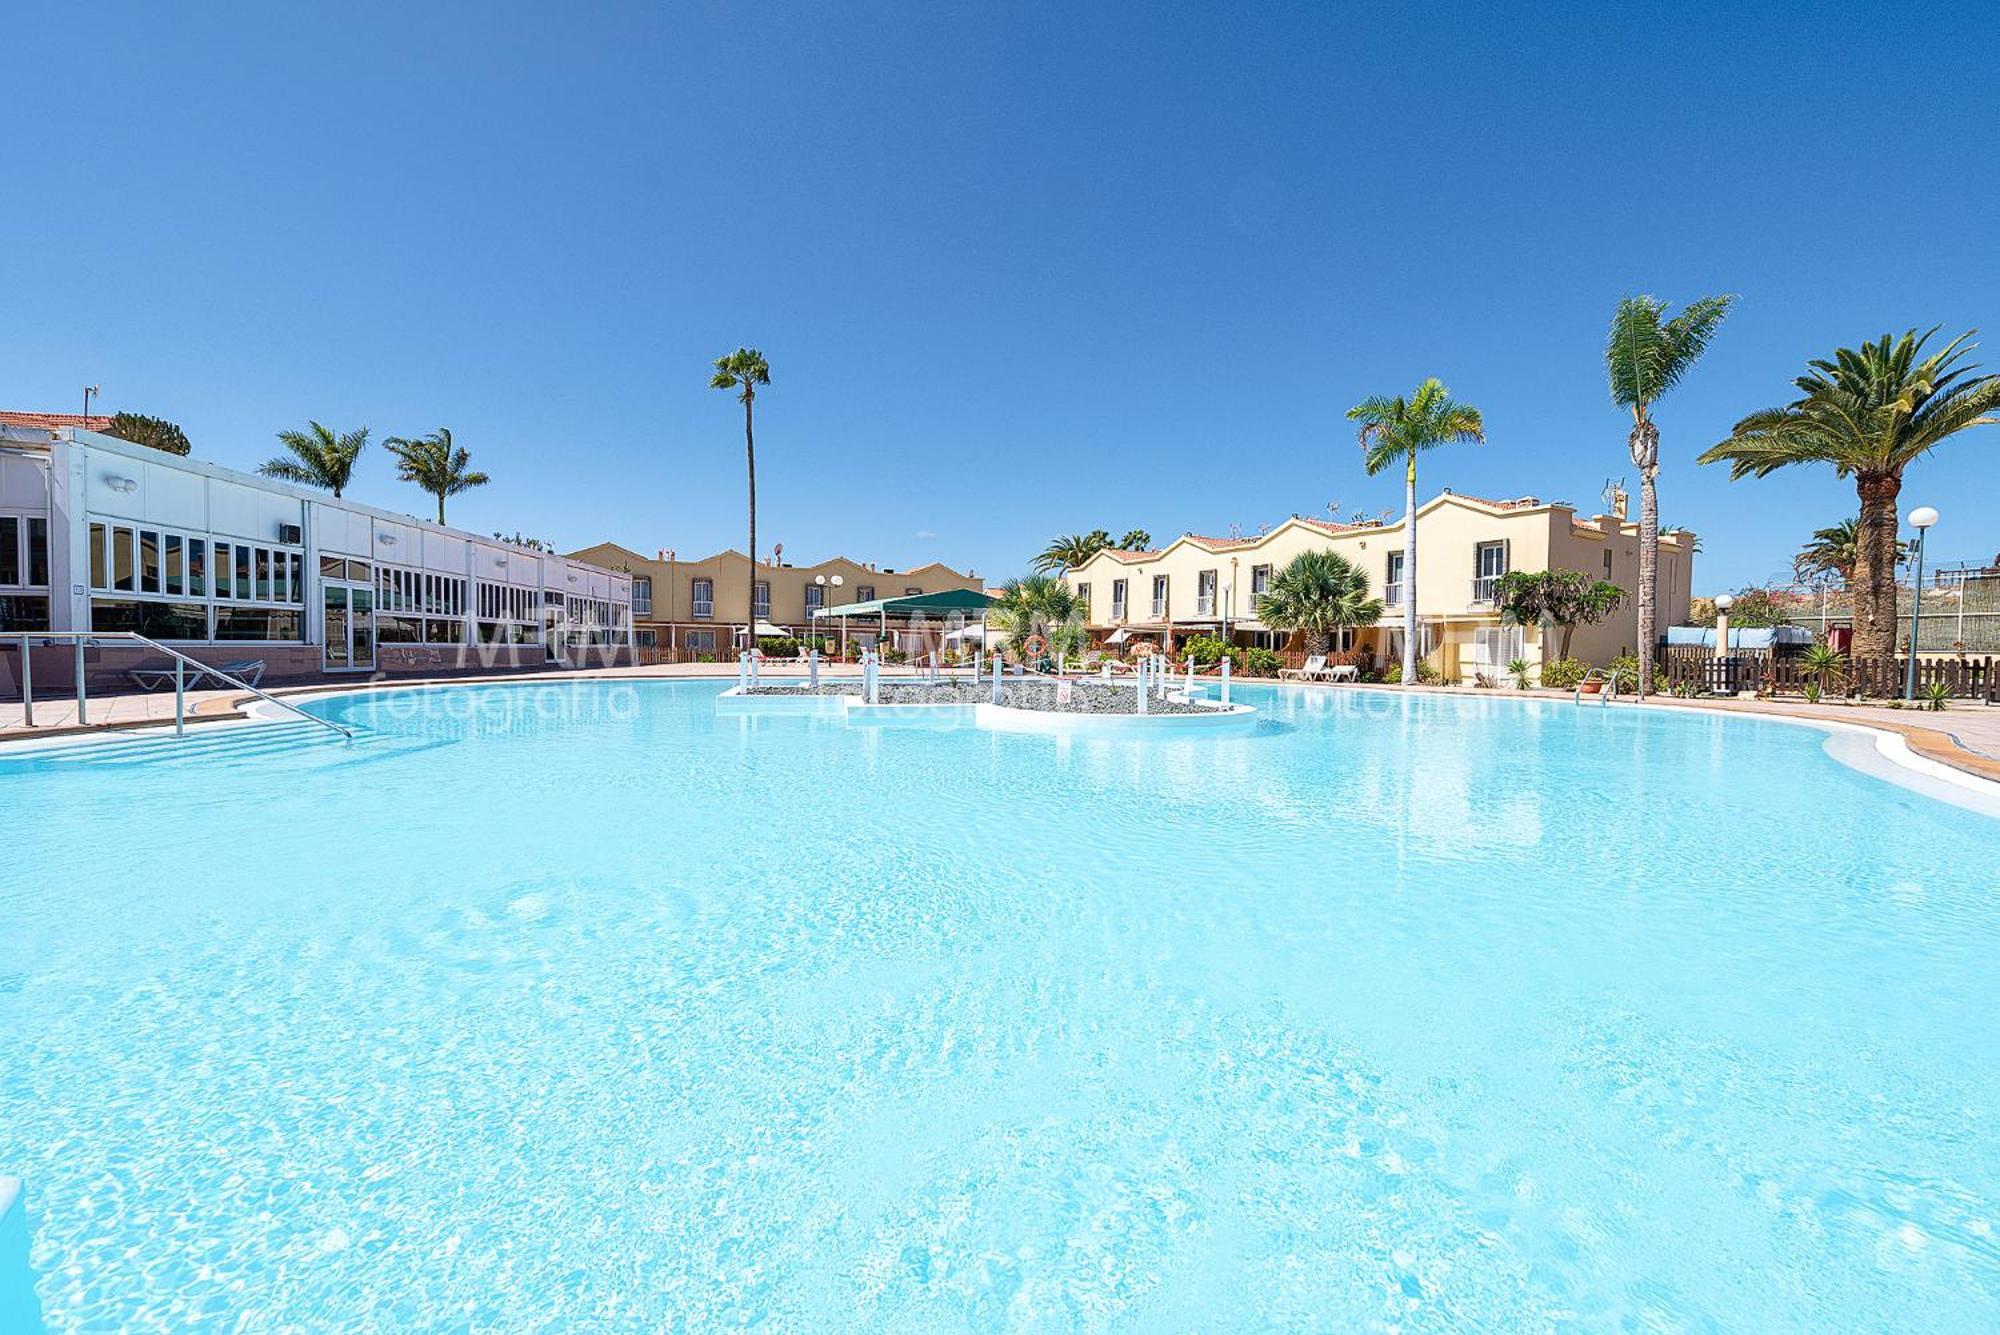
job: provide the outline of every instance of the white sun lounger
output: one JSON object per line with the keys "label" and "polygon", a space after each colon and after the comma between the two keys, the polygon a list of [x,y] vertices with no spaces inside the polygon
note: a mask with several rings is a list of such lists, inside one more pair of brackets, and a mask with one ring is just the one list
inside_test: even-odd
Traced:
{"label": "white sun lounger", "polygon": [[[219,672],[242,681],[253,687],[259,685],[265,666],[264,660],[237,660],[223,665],[218,669],[199,667],[186,667],[183,684],[186,689],[194,689],[207,677]],[[175,679],[175,667],[170,664],[164,667],[144,667],[131,669],[126,675],[140,690],[150,692],[171,687]],[[215,684],[221,688],[229,684],[217,676]]]}
{"label": "white sun lounger", "polygon": [[1326,655],[1310,655],[1300,668],[1292,669],[1282,669],[1279,675],[1281,679],[1308,680],[1320,680],[1325,678],[1326,670]]}

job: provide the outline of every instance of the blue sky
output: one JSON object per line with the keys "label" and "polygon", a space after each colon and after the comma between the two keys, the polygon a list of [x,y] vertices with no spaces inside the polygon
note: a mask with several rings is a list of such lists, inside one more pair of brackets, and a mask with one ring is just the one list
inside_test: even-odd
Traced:
{"label": "blue sky", "polygon": [[[1632,473],[1601,369],[1602,329],[1621,294],[1742,294],[1708,359],[1663,406],[1663,518],[1703,532],[1698,588],[1734,586],[1781,570],[1808,529],[1854,512],[1852,488],[1824,473],[1737,484],[1691,460],[1744,412],[1782,400],[1805,358],[1907,325],[1992,326],[1983,360],[2000,369],[2000,157],[1990,152],[2000,85],[1973,6],[1396,7],[1232,6],[120,5],[27,3],[3,20],[12,88],[0,145],[0,406],[74,411],[91,380],[109,405],[178,419],[205,458],[247,467],[272,454],[272,433],[308,419],[406,436],[448,424],[496,482],[452,503],[456,524],[699,554],[744,541],[741,410],[705,385],[707,361],[742,342],[763,348],[775,379],[759,406],[760,536],[802,561],[838,552],[904,567],[939,558],[1003,577],[1058,531],[1144,526],[1158,536],[1400,506],[1396,481],[1365,478],[1344,409],[1434,373],[1487,414],[1489,444],[1426,456],[1422,489],[1566,499],[1593,510],[1604,479]],[[1965,436],[1913,470],[1903,505],[1938,504],[1933,555],[1977,558],[2000,548],[2000,427]],[[424,512],[374,451],[354,495]]]}

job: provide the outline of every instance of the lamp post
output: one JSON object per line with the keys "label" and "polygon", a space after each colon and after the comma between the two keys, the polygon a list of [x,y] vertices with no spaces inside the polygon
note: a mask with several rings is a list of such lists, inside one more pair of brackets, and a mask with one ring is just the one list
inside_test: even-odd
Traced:
{"label": "lamp post", "polygon": [[85,420],[84,424],[87,430],[87,421],[89,417],[92,398],[100,393],[100,385],[93,384],[85,387],[83,393],[83,416]]}
{"label": "lamp post", "polygon": [[1928,528],[1937,522],[1939,515],[1935,508],[1925,506],[1912,510],[1907,521],[1918,531],[1913,543],[1915,558],[1915,574],[1905,698],[1913,701],[1916,683],[1918,634],[1921,614],[1924,542]]}
{"label": "lamp post", "polygon": [[1714,600],[1716,611],[1716,646],[1713,660],[1717,668],[1715,686],[1718,690],[1726,688],[1734,694],[1735,681],[1726,664],[1728,658],[1729,612],[1733,604],[1733,597],[1728,594],[1720,594]]}

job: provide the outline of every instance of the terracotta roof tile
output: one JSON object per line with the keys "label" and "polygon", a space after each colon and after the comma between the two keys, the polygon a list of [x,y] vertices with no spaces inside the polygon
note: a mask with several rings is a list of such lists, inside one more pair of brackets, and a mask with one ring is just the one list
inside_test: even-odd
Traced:
{"label": "terracotta roof tile", "polygon": [[1458,499],[1471,501],[1496,509],[1506,510],[1534,508],[1542,504],[1537,497],[1527,496],[1511,499],[1494,499],[1453,492],[1448,489],[1441,494],[1454,496]]}
{"label": "terracotta roof tile", "polygon": [[99,432],[108,430],[113,422],[112,416],[93,414],[87,417],[80,414],[24,412],[0,410],[0,425],[50,430],[65,428],[80,428]]}

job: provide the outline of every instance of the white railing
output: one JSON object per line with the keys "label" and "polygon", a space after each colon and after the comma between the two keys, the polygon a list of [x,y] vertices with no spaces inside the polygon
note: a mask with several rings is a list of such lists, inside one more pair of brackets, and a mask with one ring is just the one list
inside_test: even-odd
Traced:
{"label": "white railing", "polygon": [[691,604],[691,614],[694,619],[713,619],[713,600],[705,601],[696,600]]}
{"label": "white railing", "polygon": [[1114,622],[1126,620],[1127,608],[1126,603],[1119,601],[1112,604],[1110,618]]}
{"label": "white railing", "polygon": [[185,695],[190,667],[194,670],[193,681],[210,676],[352,741],[352,730],[305,711],[214,666],[210,666],[138,633],[122,631],[40,631],[20,633],[18,640],[21,656],[20,677],[25,727],[33,728],[33,682],[31,649],[34,642],[73,642],[75,650],[74,684],[78,726],[88,726],[85,648],[103,640],[139,645],[169,657],[174,663],[175,705],[175,735],[185,736]]}
{"label": "white railing", "polygon": [[1152,602],[1152,617],[1156,620],[1161,620],[1165,618],[1167,607],[1167,601],[1163,598],[1154,598]]}
{"label": "white railing", "polygon": [[1214,615],[1216,601],[1214,595],[1197,595],[1197,601],[1196,612],[1197,616],[1205,617]]}
{"label": "white railing", "polygon": [[1474,577],[1471,586],[1471,604],[1476,605],[1492,604],[1496,599],[1499,576]]}

